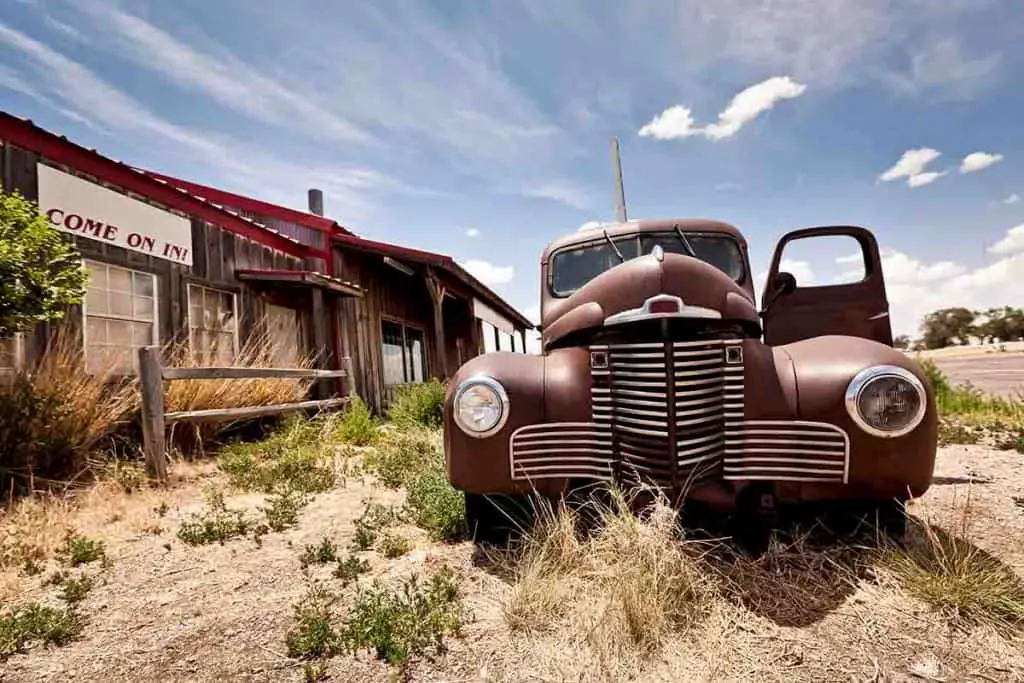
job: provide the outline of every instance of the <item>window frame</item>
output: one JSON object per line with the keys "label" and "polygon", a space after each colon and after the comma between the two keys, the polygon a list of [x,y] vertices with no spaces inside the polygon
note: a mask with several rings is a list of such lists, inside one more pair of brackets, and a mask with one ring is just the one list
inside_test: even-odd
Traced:
{"label": "window frame", "polygon": [[[113,268],[151,278],[153,289],[153,318],[150,322],[152,329],[152,336],[149,345],[158,346],[160,342],[160,317],[159,294],[160,279],[156,273],[123,266],[92,258],[81,258],[82,265],[87,271],[90,263],[105,267],[109,277],[109,269]],[[88,291],[81,301],[81,307],[82,323],[81,327],[83,344],[82,349],[86,372],[89,372],[89,349],[88,324],[90,315],[88,304]],[[93,313],[92,317],[108,320],[114,320],[131,323],[147,322],[112,314]],[[138,357],[132,357],[130,374],[138,374]],[[89,286],[87,279],[86,286],[87,291]]]}
{"label": "window frame", "polygon": [[13,354],[13,364],[9,366],[0,365],[0,378],[14,376],[25,367],[25,332],[18,332],[9,339],[4,341],[10,341],[14,343]]}
{"label": "window frame", "polygon": [[[186,281],[186,305],[188,313],[186,317],[186,323],[190,355],[194,358],[196,353],[193,341],[192,308],[192,291],[193,287],[218,293],[231,295],[232,300],[232,311],[235,322],[233,337],[232,364],[237,359],[240,351],[240,340],[241,332],[240,328],[239,299],[238,292],[234,290],[213,286],[200,281]],[[196,329],[205,330],[201,327]]]}
{"label": "window frame", "polygon": [[[428,338],[426,326],[390,316],[381,315],[379,329],[380,330],[381,370],[380,376],[382,384],[385,388],[390,387],[427,382],[431,378],[430,369],[430,362],[428,344]],[[383,327],[385,323],[396,325],[400,328],[402,335],[402,357],[403,383],[387,385],[384,380],[383,354],[384,340]],[[423,351],[422,356],[422,372],[423,380],[419,382],[412,381],[406,378],[412,363],[407,356],[408,350],[408,344],[406,332],[406,328],[418,331],[422,336]]]}
{"label": "window frame", "polygon": [[[550,254],[548,261],[545,286],[550,297],[558,299],[565,299],[571,296],[583,286],[569,293],[558,293],[554,288],[555,260],[560,254],[603,244],[607,244],[607,240],[603,236],[563,246]],[[740,242],[733,236],[725,232],[706,231],[682,231],[686,237],[710,237],[732,241],[740,256],[741,273],[739,277],[733,280],[736,284],[742,284],[748,276],[748,270],[744,251]],[[651,236],[672,235],[671,230],[645,230],[631,233],[625,236],[607,236],[618,246],[624,242],[635,241],[637,257],[626,258],[626,262],[644,255],[639,253],[639,247],[640,239],[645,236]]]}

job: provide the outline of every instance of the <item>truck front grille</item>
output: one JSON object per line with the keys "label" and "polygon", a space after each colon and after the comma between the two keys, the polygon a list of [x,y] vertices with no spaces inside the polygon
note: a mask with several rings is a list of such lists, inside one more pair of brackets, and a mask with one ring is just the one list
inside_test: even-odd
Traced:
{"label": "truck front grille", "polygon": [[609,434],[614,452],[619,454],[617,474],[625,484],[651,483],[660,486],[685,487],[709,476],[719,476],[729,434],[743,427],[743,377],[741,340],[708,340],[701,341],[591,346],[593,383],[592,394],[594,423]]}

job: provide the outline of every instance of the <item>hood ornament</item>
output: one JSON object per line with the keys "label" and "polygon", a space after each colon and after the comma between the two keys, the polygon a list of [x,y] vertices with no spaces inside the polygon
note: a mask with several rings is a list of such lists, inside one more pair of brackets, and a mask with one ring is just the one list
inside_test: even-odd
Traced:
{"label": "hood ornament", "polygon": [[650,253],[658,262],[663,262],[664,258],[664,252],[663,248],[659,245],[655,244]]}

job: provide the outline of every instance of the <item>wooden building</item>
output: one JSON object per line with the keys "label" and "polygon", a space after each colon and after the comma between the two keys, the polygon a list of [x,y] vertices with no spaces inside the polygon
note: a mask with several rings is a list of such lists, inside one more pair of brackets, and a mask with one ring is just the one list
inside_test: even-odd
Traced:
{"label": "wooden building", "polygon": [[[346,355],[353,359],[355,389],[375,408],[382,411],[397,386],[431,377],[445,378],[468,358],[487,349],[524,350],[529,321],[448,257],[360,238],[333,220],[131,167],[0,111],[0,177],[5,191],[18,191],[36,202],[52,224],[74,238],[91,276],[85,302],[67,320],[81,335],[88,364],[116,362],[124,372],[132,372],[138,347],[153,344],[185,346],[203,364],[229,364],[256,335],[272,339],[276,364],[287,366],[303,355],[314,354],[319,367],[335,369]],[[44,348],[49,331],[46,327],[0,344],[0,371],[28,362]],[[318,192],[311,191],[313,210],[323,206]]]}

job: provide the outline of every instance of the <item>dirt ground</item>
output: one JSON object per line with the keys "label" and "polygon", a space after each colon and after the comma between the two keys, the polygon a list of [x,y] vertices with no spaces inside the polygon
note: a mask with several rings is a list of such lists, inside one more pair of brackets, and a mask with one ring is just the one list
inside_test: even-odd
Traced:
{"label": "dirt ground", "polygon": [[[179,521],[202,506],[204,487],[220,480],[212,467],[200,467],[170,492],[114,496],[61,518],[88,534],[105,537],[113,562],[80,607],[89,620],[82,638],[63,647],[38,648],[0,664],[1,681],[267,681],[302,680],[302,664],[285,656],[284,638],[292,617],[292,607],[312,580],[328,580],[330,567],[302,571],[298,557],[304,546],[329,536],[343,548],[349,543],[364,500],[396,502],[402,495],[375,487],[368,479],[350,478],[341,487],[318,496],[302,513],[298,527],[264,537],[261,548],[249,539],[192,548],[175,538]],[[895,587],[865,581],[811,600],[798,623],[782,622],[770,613],[759,613],[737,604],[717,607],[705,629],[671,643],[652,656],[639,681],[812,681],[1024,681],[1024,644],[983,629],[959,630]],[[403,531],[416,539],[414,552],[392,561],[368,551],[373,576],[389,577],[444,564],[455,569],[473,617],[442,657],[414,664],[408,675],[418,681],[570,681],[617,680],[582,654],[585,634],[509,632],[500,609],[511,588],[480,561],[472,543],[432,544],[411,526]],[[936,483],[912,512],[948,529],[959,522],[965,502],[971,506],[971,536],[979,548],[997,557],[1024,579],[1024,509],[1013,498],[1024,494],[1023,456],[974,446],[948,446],[939,452]],[[389,670],[368,655],[334,657],[329,664],[330,681],[389,681]],[[43,575],[8,586],[4,599],[54,599],[41,580],[56,566],[52,564]],[[228,505],[254,508],[263,497],[248,495],[228,498]],[[165,500],[171,508],[162,517],[156,507]]]}

